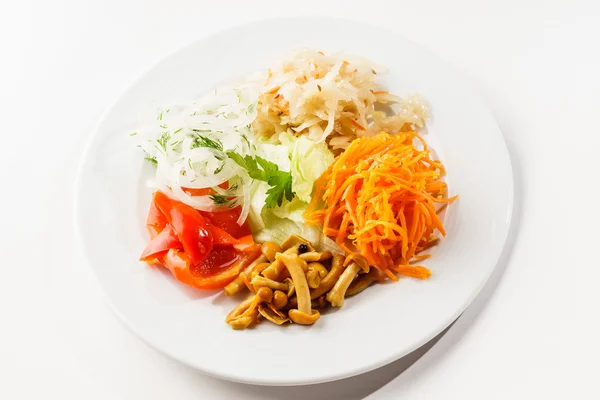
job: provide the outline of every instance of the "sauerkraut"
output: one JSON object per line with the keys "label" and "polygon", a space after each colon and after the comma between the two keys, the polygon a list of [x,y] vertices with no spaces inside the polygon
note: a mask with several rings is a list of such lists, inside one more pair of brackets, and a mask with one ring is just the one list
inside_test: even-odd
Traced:
{"label": "sauerkraut", "polygon": [[378,81],[378,75],[385,69],[365,59],[356,56],[341,54],[327,55],[319,51],[304,49],[290,54],[269,71],[264,87],[258,96],[256,120],[252,124],[255,135],[277,143],[280,132],[290,132],[297,136],[305,135],[309,139],[316,142],[326,142],[335,152],[347,148],[351,141],[360,136],[371,136],[382,131],[393,133],[401,130],[406,123],[413,129],[422,128],[428,115],[428,107],[420,96],[412,95],[405,99],[393,95],[382,89]]}

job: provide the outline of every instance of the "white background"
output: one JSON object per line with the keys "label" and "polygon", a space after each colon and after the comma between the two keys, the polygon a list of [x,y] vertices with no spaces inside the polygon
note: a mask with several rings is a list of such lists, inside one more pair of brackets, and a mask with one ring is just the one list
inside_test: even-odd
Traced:
{"label": "white background", "polygon": [[[374,1],[116,1],[4,1],[0,17],[0,175],[1,179],[0,344],[0,399],[130,399],[265,398],[310,399],[362,398],[370,394],[372,399],[463,399],[600,398],[597,382],[600,332],[600,259],[597,252],[600,235],[600,161],[596,158],[600,141],[600,4],[594,1]],[[490,282],[474,303],[436,343],[384,368],[348,380],[301,388],[263,388],[210,379],[152,350],[122,327],[106,308],[75,240],[72,221],[73,185],[84,143],[103,111],[136,76],[169,53],[204,36],[243,22],[286,15],[331,15],[371,23],[399,33],[433,50],[466,75],[489,105],[506,138],[516,174],[517,206],[507,249]]]}

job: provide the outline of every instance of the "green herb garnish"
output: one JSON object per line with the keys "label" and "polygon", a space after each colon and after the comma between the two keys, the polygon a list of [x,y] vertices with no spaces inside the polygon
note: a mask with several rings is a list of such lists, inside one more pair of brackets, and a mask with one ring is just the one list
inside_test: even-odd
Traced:
{"label": "green herb garnish", "polygon": [[[222,163],[221,165],[214,170],[213,174],[215,174],[215,175],[221,172],[223,169],[225,165],[225,163]],[[218,159],[220,159],[219,157]]]}
{"label": "green herb garnish", "polygon": [[267,197],[265,201],[266,208],[273,208],[277,206],[281,206],[284,198],[291,202],[295,194],[292,188],[292,177],[290,172],[280,171],[277,165],[258,156],[254,157],[248,155],[244,157],[233,151],[229,151],[225,154],[243,168],[247,170],[250,177],[257,180],[267,182],[271,187],[267,192]]}
{"label": "green herb garnish", "polygon": [[214,140],[205,136],[200,135],[196,135],[191,146],[191,148],[195,148],[202,147],[210,148],[223,152],[223,145],[218,139]]}
{"label": "green herb garnish", "polygon": [[150,163],[156,167],[158,163],[156,157],[145,157],[145,160],[149,161]]}
{"label": "green herb garnish", "polygon": [[161,136],[161,138],[157,139],[157,142],[163,150],[166,155],[167,148],[167,145],[170,139],[170,132],[163,132]]}
{"label": "green herb garnish", "polygon": [[216,204],[227,204],[229,201],[229,199],[225,196],[218,194],[212,194],[208,197]]}

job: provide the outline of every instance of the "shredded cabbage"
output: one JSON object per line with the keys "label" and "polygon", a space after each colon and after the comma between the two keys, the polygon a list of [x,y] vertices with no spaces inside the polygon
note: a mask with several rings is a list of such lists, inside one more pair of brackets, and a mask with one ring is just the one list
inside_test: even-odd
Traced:
{"label": "shredded cabbage", "polygon": [[[280,137],[281,145],[263,144],[258,142],[257,147],[263,156],[270,156],[270,161],[277,163],[281,170],[291,171],[292,177],[292,186],[296,197],[290,202],[286,202],[280,207],[269,209],[264,207],[268,185],[263,182],[257,186],[252,194],[251,205],[249,217],[250,225],[254,233],[265,230],[258,235],[262,237],[278,238],[280,229],[288,232],[286,238],[293,232],[306,238],[306,234],[315,236],[314,232],[305,228],[303,214],[310,202],[315,180],[329,167],[335,158],[325,144],[318,144],[304,137],[296,137],[292,134],[282,133]],[[293,223],[297,226],[292,226],[289,222]],[[316,241],[320,240],[317,236]]]}
{"label": "shredded cabbage", "polygon": [[276,67],[269,70],[269,76],[258,98],[258,110],[257,117],[253,124],[255,134],[277,141],[279,133],[292,131],[297,135],[303,135],[315,142],[326,142],[335,150],[345,149],[353,139],[359,136],[370,136],[383,130],[394,132],[402,129],[405,124],[409,124],[413,128],[422,128],[429,109],[421,96],[411,95],[406,100],[393,95],[381,89],[377,80],[379,72],[386,71],[381,67],[361,57],[344,54],[326,55],[319,51],[304,49],[293,53],[284,58]]}
{"label": "shredded cabbage", "polygon": [[292,174],[293,188],[296,194],[297,198],[305,202],[310,202],[314,184],[317,179],[334,161],[334,156],[325,143],[316,143],[304,136],[297,137],[287,132],[280,134],[280,140],[283,145],[288,147],[289,155],[291,162],[290,170]]}

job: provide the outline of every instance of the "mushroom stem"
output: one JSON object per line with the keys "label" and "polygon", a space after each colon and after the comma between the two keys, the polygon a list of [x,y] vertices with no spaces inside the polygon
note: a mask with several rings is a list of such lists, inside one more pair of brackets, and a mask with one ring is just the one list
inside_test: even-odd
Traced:
{"label": "mushroom stem", "polygon": [[316,299],[322,295],[330,291],[338,280],[340,276],[344,270],[344,264],[343,266],[344,258],[342,255],[335,255],[333,258],[330,271],[321,281],[318,287],[311,291],[311,299]]}
{"label": "mushroom stem", "polygon": [[367,274],[361,275],[354,280],[349,287],[346,292],[346,297],[354,295],[359,293],[368,287],[374,282],[378,280],[378,276],[379,272],[374,268]]}
{"label": "mushroom stem", "polygon": [[[300,237],[296,235],[290,235],[285,241],[281,243],[281,247],[280,247],[284,254],[294,253],[298,254],[298,246],[301,244],[305,244],[308,248],[310,252],[314,252],[314,249],[311,243]],[[268,278],[273,280],[277,280],[280,274],[285,268],[281,263],[276,260],[267,268],[263,270],[262,275]]]}
{"label": "mushroom stem", "polygon": [[247,315],[241,316],[229,322],[229,325],[235,330],[242,330],[248,328],[257,318],[257,314],[256,310],[253,310],[252,312]]}
{"label": "mushroom stem", "polygon": [[332,253],[328,251],[321,252],[311,251],[313,252],[308,252],[298,255],[303,259],[308,262],[324,261],[329,259],[332,258]]}
{"label": "mushroom stem", "polygon": [[326,301],[325,296],[322,296],[315,300],[311,300],[311,304],[314,309],[326,309],[329,305],[330,304]]}
{"label": "mushroom stem", "polygon": [[312,289],[316,289],[320,284],[321,280],[327,276],[328,272],[326,268],[321,263],[317,262],[310,262],[308,265],[308,271],[306,275],[309,286]]}
{"label": "mushroom stem", "polygon": [[271,264],[267,262],[263,263],[261,263],[256,265],[253,269],[249,275],[249,278],[252,279],[257,276],[266,268]]}
{"label": "mushroom stem", "polygon": [[[225,286],[224,291],[227,296],[232,296],[238,293],[245,285],[243,280],[239,275],[231,282]],[[247,275],[248,277],[251,272],[258,264],[263,263],[269,261],[265,255],[261,255],[251,263],[241,272]]]}
{"label": "mushroom stem", "polygon": [[226,321],[232,328],[237,330],[246,328],[255,321],[258,315],[256,308],[260,302],[260,297],[259,299],[256,295],[252,295],[242,302],[227,315]]}
{"label": "mushroom stem", "polygon": [[333,307],[342,307],[344,303],[344,297],[347,290],[350,285],[356,276],[362,269],[356,262],[352,262],[344,271],[338,280],[335,284],[333,288],[326,296],[327,301],[329,301]]}
{"label": "mushroom stem", "polygon": [[[285,267],[282,262],[278,260],[276,255],[276,260],[269,266],[263,270],[261,274],[265,277],[269,279],[276,280]],[[297,254],[298,252],[297,247],[293,247],[286,250],[283,254]],[[277,253],[280,254],[282,253]]]}
{"label": "mushroom stem", "polygon": [[302,314],[311,315],[311,307],[310,290],[304,272],[303,264],[307,264],[303,259],[299,258],[297,254],[282,254],[280,253],[276,255],[276,259],[285,265],[291,276],[295,289],[298,305],[298,309]]}
{"label": "mushroom stem", "polygon": [[286,291],[289,289],[288,284],[280,282],[275,281],[261,276],[257,276],[252,279],[251,284],[257,291],[261,287],[268,287],[273,290],[277,290]]}

